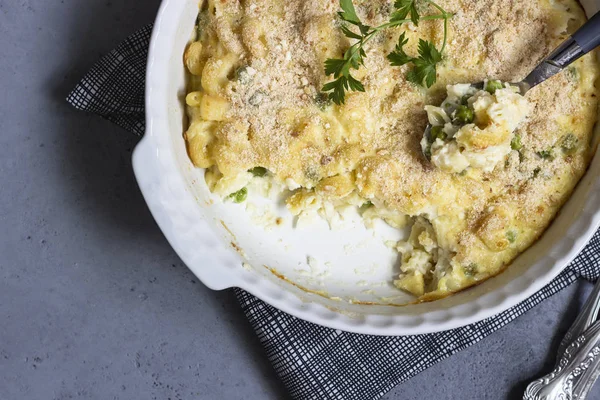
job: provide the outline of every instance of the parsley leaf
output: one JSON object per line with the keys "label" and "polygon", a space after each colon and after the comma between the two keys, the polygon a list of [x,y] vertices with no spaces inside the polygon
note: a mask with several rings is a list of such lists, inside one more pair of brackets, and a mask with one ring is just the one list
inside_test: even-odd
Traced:
{"label": "parsley leaf", "polygon": [[349,74],[347,78],[348,80],[348,85],[350,89],[354,91],[365,92],[365,89],[362,83],[350,75]]}
{"label": "parsley leaf", "polygon": [[341,75],[346,75],[349,73],[349,69],[350,65],[348,63],[346,59],[327,59],[325,62],[325,75],[333,75],[337,77]]}
{"label": "parsley leaf", "polygon": [[[342,10],[338,14],[342,20],[357,26],[363,36],[367,34],[371,29],[368,25],[364,25],[361,21],[357,14],[354,6],[352,0],[340,0],[340,6]],[[359,39],[363,37],[351,31],[350,29],[342,27],[344,34],[348,37]]]}
{"label": "parsley leaf", "polygon": [[413,23],[418,26],[420,18],[417,8],[417,0],[396,0],[394,4],[396,11],[392,12],[391,19],[392,22],[406,19],[410,14],[410,18]]}
{"label": "parsley leaf", "polygon": [[330,92],[328,97],[338,105],[344,104],[345,100],[345,82],[346,78],[342,75],[341,77],[324,85],[322,89],[323,92]]}
{"label": "parsley leaf", "polygon": [[362,24],[357,14],[354,6],[352,0],[340,0],[340,6],[343,11],[338,13],[341,18],[345,21],[355,24]]}
{"label": "parsley leaf", "polygon": [[349,48],[344,55],[344,59],[348,62],[353,69],[358,69],[363,63],[363,57],[366,55],[363,49],[355,45]]}
{"label": "parsley leaf", "polygon": [[419,51],[419,57],[413,60],[414,69],[407,74],[407,80],[416,84],[425,86],[427,88],[432,86],[436,82],[437,76],[437,63],[442,62],[442,57],[440,53],[431,42],[420,39],[418,53]]}
{"label": "parsley leaf", "polygon": [[363,64],[364,50],[356,45],[349,48],[344,55],[344,59],[327,59],[325,62],[325,75],[333,75],[335,80],[324,85],[321,92],[329,92],[329,98],[337,104],[340,105],[345,103],[345,92],[349,90],[365,92],[363,84],[350,75],[350,69],[358,69]]}
{"label": "parsley leaf", "polygon": [[362,39],[362,36],[356,33],[355,33],[348,28],[348,26],[342,25],[341,28],[342,31],[346,37],[354,39],[358,39],[358,40]]}
{"label": "parsley leaf", "polygon": [[430,64],[435,64],[442,61],[442,57],[440,52],[436,48],[433,43],[420,39],[419,44],[419,55],[422,60]]}
{"label": "parsley leaf", "polygon": [[[334,80],[324,85],[321,91],[338,105],[344,104],[346,92],[350,90],[364,92],[365,88],[361,82],[353,77],[349,72],[353,69],[358,69],[363,65],[366,54],[364,47],[366,43],[382,30],[399,26],[410,21],[417,25],[420,20],[444,20],[444,39],[440,52],[433,43],[420,39],[418,50],[418,57],[411,57],[404,51],[404,47],[408,42],[405,32],[401,34],[394,51],[387,56],[392,66],[401,66],[409,63],[413,63],[413,68],[407,74],[406,79],[416,84],[429,87],[435,83],[437,76],[437,65],[442,59],[442,54],[447,43],[448,19],[453,16],[431,0],[394,0],[395,11],[391,15],[389,22],[375,27],[371,27],[362,23],[357,13],[352,0],[339,0],[341,10],[338,14],[341,19],[348,24],[341,24],[341,31],[346,37],[357,41],[347,49],[342,58],[336,59],[326,59],[325,64],[325,75],[333,75]],[[420,3],[427,4],[439,11],[439,14],[420,16],[418,7]],[[350,25],[356,26],[358,31],[353,30]]]}
{"label": "parsley leaf", "polygon": [[363,92],[365,91],[364,87],[361,82],[356,79],[349,74],[346,76],[343,75],[335,80],[324,85],[322,89],[323,92],[331,92],[328,97],[337,104],[341,105],[345,103],[345,90],[351,90]]}
{"label": "parsley leaf", "polygon": [[340,6],[343,11],[339,13],[340,17],[345,21],[359,27],[360,34],[353,31],[347,26],[342,25],[341,30],[347,38],[360,40],[348,48],[342,59],[327,59],[325,62],[325,75],[333,75],[334,80],[324,85],[321,92],[329,92],[328,97],[337,104],[340,105],[345,103],[345,93],[349,90],[365,92],[363,84],[349,74],[351,69],[359,69],[366,54],[362,46],[365,40],[376,31],[370,32],[371,28],[361,22],[353,5],[352,0],[340,0]]}
{"label": "parsley leaf", "polygon": [[414,59],[406,54],[403,48],[409,42],[404,31],[400,36],[397,44],[394,51],[387,56],[387,58],[390,62],[392,66],[401,66],[414,61]]}

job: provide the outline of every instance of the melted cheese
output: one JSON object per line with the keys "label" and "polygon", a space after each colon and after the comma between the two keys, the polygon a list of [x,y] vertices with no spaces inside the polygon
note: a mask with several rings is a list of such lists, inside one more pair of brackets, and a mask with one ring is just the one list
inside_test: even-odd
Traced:
{"label": "melted cheese", "polygon": [[[495,168],[471,168],[460,174],[434,167],[423,157],[419,144],[428,121],[424,106],[442,103],[447,85],[482,81],[489,77],[506,81],[520,81],[539,61],[569,35],[567,30],[581,25],[586,17],[575,0],[480,1],[440,0],[440,5],[456,15],[449,21],[449,40],[435,85],[427,91],[406,81],[407,67],[392,67],[386,59],[404,30],[410,40],[405,51],[415,55],[419,37],[441,44],[443,29],[439,21],[423,21],[416,27],[408,25],[380,33],[366,47],[365,65],[354,75],[364,83],[365,93],[349,93],[343,107],[324,101],[319,89],[331,79],[324,75],[323,62],[329,57],[340,57],[351,44],[339,29],[337,1],[264,0],[226,1],[208,0],[202,4],[197,37],[186,50],[185,63],[190,73],[188,103],[190,125],[185,135],[191,160],[204,169],[211,189],[225,197],[249,183],[248,170],[260,166],[269,170],[268,178],[280,187],[287,187],[289,209],[297,215],[309,210],[331,215],[331,208],[343,205],[357,206],[370,201],[375,209],[364,214],[398,221],[415,218],[414,235],[397,249],[402,253],[401,275],[395,283],[425,300],[444,296],[497,274],[541,235],[582,176],[594,151],[590,144],[596,118],[598,63],[592,54],[579,60],[566,72],[531,90],[525,98],[533,106],[529,116],[513,133],[521,138],[522,149],[508,151],[505,140],[484,160],[467,159],[469,165],[495,163]],[[362,21],[373,26],[389,19],[392,0],[354,0]],[[452,166],[462,151],[448,148],[444,156]],[[476,130],[459,133],[465,143],[475,143]],[[481,106],[494,116],[499,116],[487,102]]]}

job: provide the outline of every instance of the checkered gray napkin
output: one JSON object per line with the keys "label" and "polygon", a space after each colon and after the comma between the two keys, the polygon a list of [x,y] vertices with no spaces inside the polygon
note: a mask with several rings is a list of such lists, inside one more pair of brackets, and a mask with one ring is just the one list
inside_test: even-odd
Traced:
{"label": "checkered gray napkin", "polygon": [[[522,303],[494,317],[459,329],[433,334],[399,337],[382,337],[354,334],[322,327],[296,318],[274,308],[240,289],[235,289],[237,298],[260,339],[275,369],[294,399],[378,399],[397,384],[403,382],[437,362],[475,343],[505,325],[544,300],[580,278],[595,280],[600,276],[600,234],[596,233],[591,241],[569,267],[547,286]],[[78,109],[98,114],[137,135],[144,134],[144,81],[147,55],[152,26],[146,26],[125,41],[96,64],[69,95],[67,101]]]}

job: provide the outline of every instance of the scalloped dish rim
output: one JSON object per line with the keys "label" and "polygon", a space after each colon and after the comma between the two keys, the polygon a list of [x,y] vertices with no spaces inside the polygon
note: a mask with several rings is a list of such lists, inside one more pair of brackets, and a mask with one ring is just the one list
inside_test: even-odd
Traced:
{"label": "scalloped dish rim", "polygon": [[[436,332],[460,327],[483,320],[509,309],[536,293],[562,272],[584,247],[600,225],[600,179],[592,177],[600,172],[600,156],[596,153],[586,173],[567,202],[539,241],[522,254],[536,254],[531,263],[520,268],[522,275],[502,278],[507,271],[465,291],[435,302],[394,307],[393,313],[382,314],[375,305],[356,304],[339,308],[316,293],[307,293],[276,275],[242,268],[242,258],[217,236],[213,225],[198,213],[198,198],[188,189],[172,146],[174,135],[182,136],[180,132],[173,132],[169,125],[169,114],[175,112],[168,102],[171,86],[169,79],[169,62],[176,34],[180,28],[180,16],[185,6],[197,0],[163,0],[155,23],[150,46],[146,82],[146,133],[135,149],[133,155],[133,167],[140,189],[153,216],[170,244],[182,260],[205,285],[214,290],[239,287],[278,309],[297,317],[324,326],[351,332],[375,335],[410,335]],[[588,12],[600,9],[600,0],[583,2]]]}

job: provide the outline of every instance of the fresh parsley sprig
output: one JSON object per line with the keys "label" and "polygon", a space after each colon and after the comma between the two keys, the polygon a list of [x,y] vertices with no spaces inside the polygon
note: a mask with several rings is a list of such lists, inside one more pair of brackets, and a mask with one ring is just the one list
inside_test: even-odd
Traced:
{"label": "fresh parsley sprig", "polygon": [[[387,57],[392,65],[399,66],[412,63],[414,67],[407,75],[407,80],[417,84],[429,87],[435,83],[437,71],[436,66],[442,59],[442,54],[445,48],[447,40],[447,20],[453,16],[431,0],[396,0],[394,4],[395,9],[390,16],[390,21],[377,27],[372,27],[362,23],[356,12],[352,0],[340,0],[340,6],[342,10],[338,14],[343,21],[347,23],[340,28],[346,37],[357,40],[344,54],[343,58],[337,59],[326,59],[325,64],[325,75],[333,75],[334,80],[324,85],[322,91],[328,94],[329,98],[339,105],[344,104],[346,92],[350,90],[364,92],[365,88],[362,83],[351,75],[351,70],[358,70],[364,63],[365,54],[364,45],[379,32],[385,29],[399,26],[406,23],[411,22],[417,25],[423,20],[444,19],[444,38],[442,48],[438,51],[433,43],[420,39],[418,53],[418,57],[411,57],[405,53],[404,47],[408,42],[406,35],[402,32],[395,50]],[[419,12],[420,3],[430,4],[441,13],[434,15],[421,16]],[[350,29],[350,26],[356,26],[355,30]]]}
{"label": "fresh parsley sprig", "polygon": [[408,72],[406,77],[408,81],[427,87],[431,86],[435,83],[437,75],[436,65],[442,60],[441,52],[437,50],[435,46],[430,42],[420,39],[418,49],[419,57],[411,57],[406,54],[403,48],[409,41],[405,37],[405,33],[401,33],[398,43],[394,51],[387,56],[392,66],[401,66],[413,62],[414,68]]}

